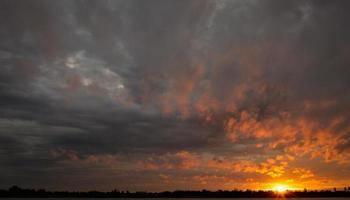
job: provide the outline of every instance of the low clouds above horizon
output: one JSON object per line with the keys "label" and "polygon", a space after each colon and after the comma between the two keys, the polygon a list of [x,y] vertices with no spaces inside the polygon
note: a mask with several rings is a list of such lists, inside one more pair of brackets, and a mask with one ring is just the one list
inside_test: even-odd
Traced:
{"label": "low clouds above horizon", "polygon": [[206,1],[202,0],[178,1],[156,0],[146,1],[102,1],[66,0],[51,2],[39,0],[24,1],[4,0],[0,2],[0,167],[0,187],[5,188],[15,184],[25,187],[41,187],[56,189],[96,189],[107,190],[115,188],[132,190],[221,189],[245,188],[264,189],[277,182],[284,182],[296,188],[312,187],[316,188],[341,187],[350,182],[350,94],[350,37],[349,14],[350,2],[343,0],[328,1],[228,0]]}

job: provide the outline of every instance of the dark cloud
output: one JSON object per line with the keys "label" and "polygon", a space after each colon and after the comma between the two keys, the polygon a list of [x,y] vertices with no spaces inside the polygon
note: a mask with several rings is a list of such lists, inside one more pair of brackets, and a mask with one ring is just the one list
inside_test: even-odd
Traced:
{"label": "dark cloud", "polygon": [[[312,171],[325,173],[310,163],[311,171],[299,162],[304,159],[320,159],[325,167],[329,161],[340,165],[329,165],[329,169],[345,169],[349,163],[350,101],[347,91],[350,85],[349,78],[350,29],[348,25],[348,12],[349,4],[346,0],[324,1],[206,1],[199,0],[185,1],[150,0],[146,2],[134,1],[67,1],[47,2],[39,0],[29,1],[5,0],[0,3],[0,132],[1,188],[13,184],[22,184],[29,187],[46,187],[68,189],[68,182],[81,185],[81,189],[93,189],[83,183],[96,182],[96,188],[109,189],[115,187],[135,189],[178,189],[180,185],[190,180],[195,181],[191,188],[210,187],[207,182],[229,182],[228,178],[237,180],[240,184],[255,186],[250,178],[247,184],[245,178],[252,177],[265,182],[272,175],[286,176],[285,171],[305,172],[311,176]],[[178,167],[169,171],[169,166],[175,166],[173,159],[181,163],[183,153],[195,156],[200,164],[197,170]],[[157,167],[161,174],[142,165],[148,160],[163,163]],[[203,163],[211,159],[216,160],[210,168]],[[168,186],[156,184],[160,176]],[[237,170],[238,166],[243,166],[253,171]],[[111,184],[115,180],[120,180],[119,184]],[[225,189],[233,186],[220,185]],[[234,165],[236,171],[229,173]]]}

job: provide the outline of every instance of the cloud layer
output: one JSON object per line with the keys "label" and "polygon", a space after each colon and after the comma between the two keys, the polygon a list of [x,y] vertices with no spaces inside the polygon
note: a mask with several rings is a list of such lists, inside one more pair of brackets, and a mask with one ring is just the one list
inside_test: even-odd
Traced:
{"label": "cloud layer", "polygon": [[229,0],[207,1],[198,0],[186,1],[85,1],[81,0],[49,2],[38,0],[28,2],[4,0],[0,4],[0,65],[0,143],[1,187],[17,184],[27,187],[42,187],[58,189],[109,189],[116,188],[133,190],[224,189],[242,188],[265,189],[277,182],[284,182],[296,188],[312,187],[316,188],[339,187],[349,181],[350,141],[350,97],[347,92],[350,85],[350,29],[348,25],[348,2],[339,0],[329,2],[307,1],[257,1]]}

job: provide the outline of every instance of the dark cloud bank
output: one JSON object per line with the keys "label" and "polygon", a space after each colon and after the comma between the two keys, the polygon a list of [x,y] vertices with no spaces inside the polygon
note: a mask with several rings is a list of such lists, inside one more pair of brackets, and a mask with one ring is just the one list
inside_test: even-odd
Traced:
{"label": "dark cloud bank", "polygon": [[[345,0],[325,1],[239,1],[205,1],[201,0],[183,1],[81,1],[30,1],[2,0],[0,7],[0,188],[15,184],[27,187],[42,187],[62,189],[98,189],[125,188],[133,190],[152,190],[198,188],[237,188],[256,184],[268,180],[302,172],[310,175],[297,179],[312,182],[323,176],[320,187],[325,187],[332,183],[332,176],[346,182],[350,156],[350,94],[350,37],[349,14],[350,2]],[[222,183],[228,182],[232,185],[219,184],[212,186],[209,182]],[[340,171],[329,175],[325,171],[336,170]]]}

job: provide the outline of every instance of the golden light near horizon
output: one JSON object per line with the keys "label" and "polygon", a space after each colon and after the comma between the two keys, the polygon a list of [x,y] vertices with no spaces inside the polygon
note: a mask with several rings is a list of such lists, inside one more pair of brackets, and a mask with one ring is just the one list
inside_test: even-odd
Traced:
{"label": "golden light near horizon", "polygon": [[289,188],[285,185],[283,185],[279,184],[275,186],[274,185],[273,190],[277,192],[282,193],[286,192],[288,189]]}

